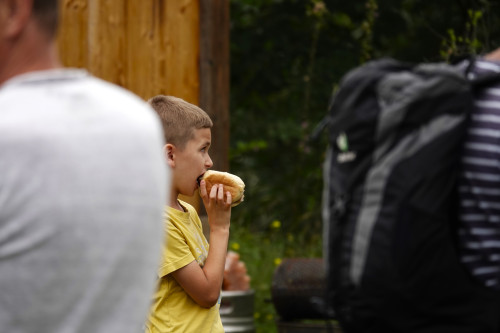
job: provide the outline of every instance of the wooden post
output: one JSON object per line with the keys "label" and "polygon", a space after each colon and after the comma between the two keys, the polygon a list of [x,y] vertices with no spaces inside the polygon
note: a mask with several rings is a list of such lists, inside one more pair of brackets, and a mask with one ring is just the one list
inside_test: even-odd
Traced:
{"label": "wooden post", "polygon": [[[201,33],[200,44],[200,107],[208,113],[214,122],[214,126],[212,130],[212,145],[210,154],[214,164],[213,169],[220,171],[229,171],[229,163],[230,121],[229,117],[230,69],[229,47],[230,41],[230,19],[229,0],[200,0],[200,29]],[[206,212],[202,204],[199,210],[207,239],[209,238]]]}
{"label": "wooden post", "polygon": [[88,40],[87,51],[89,55],[88,60],[87,67],[92,73],[107,81],[112,82],[127,88],[126,65],[126,40],[125,29],[127,24],[126,9],[122,2],[99,0],[90,0],[88,3]]}
{"label": "wooden post", "polygon": [[229,9],[229,0],[200,0],[201,4],[201,37],[200,41],[201,47],[200,52],[200,79],[201,83],[200,90],[200,107],[206,111],[211,117],[214,122],[214,127],[212,131],[212,159],[214,163],[213,169],[223,171],[229,171],[229,144],[230,140],[229,97],[230,92],[229,79],[230,69],[229,46],[230,37],[229,34],[230,14]]}

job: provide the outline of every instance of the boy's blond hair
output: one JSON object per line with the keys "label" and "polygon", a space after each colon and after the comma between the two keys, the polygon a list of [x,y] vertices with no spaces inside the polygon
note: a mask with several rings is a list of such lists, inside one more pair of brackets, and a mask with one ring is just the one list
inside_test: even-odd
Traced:
{"label": "boy's blond hair", "polygon": [[158,95],[148,100],[148,102],[158,114],[162,123],[166,142],[173,144],[180,149],[184,149],[188,141],[193,138],[194,130],[204,128],[211,128],[213,123],[208,114],[197,106],[187,102],[183,99],[172,96]]}

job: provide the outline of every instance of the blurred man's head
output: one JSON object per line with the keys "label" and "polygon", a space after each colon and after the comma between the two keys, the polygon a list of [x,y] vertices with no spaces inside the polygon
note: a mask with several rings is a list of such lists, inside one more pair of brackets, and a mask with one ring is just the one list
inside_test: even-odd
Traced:
{"label": "blurred man's head", "polygon": [[41,70],[45,70],[60,67],[60,63],[57,55],[56,38],[58,15],[58,0],[0,0],[0,84],[13,77],[24,73]]}
{"label": "blurred man's head", "polygon": [[38,33],[45,35],[50,39],[54,39],[56,35],[58,20],[58,0],[0,0],[0,38],[17,38],[31,23],[35,26]]}
{"label": "blurred man's head", "polygon": [[[33,2],[32,13],[41,29],[42,29],[47,33],[50,38],[55,38],[57,30],[58,18],[58,0],[32,0]],[[30,1],[28,0],[22,0],[25,1]]]}

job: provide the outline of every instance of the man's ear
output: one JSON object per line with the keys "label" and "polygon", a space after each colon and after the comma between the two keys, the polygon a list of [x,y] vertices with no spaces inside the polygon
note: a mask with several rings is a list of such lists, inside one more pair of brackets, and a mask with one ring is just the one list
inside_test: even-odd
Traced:
{"label": "man's ear", "polygon": [[18,36],[23,30],[27,25],[32,14],[33,0],[4,0],[0,2],[0,24],[2,28],[1,31],[2,37],[9,38],[14,38]]}
{"label": "man's ear", "polygon": [[164,152],[167,163],[171,168],[174,168],[175,164],[175,154],[176,148],[173,144],[167,143],[164,147]]}

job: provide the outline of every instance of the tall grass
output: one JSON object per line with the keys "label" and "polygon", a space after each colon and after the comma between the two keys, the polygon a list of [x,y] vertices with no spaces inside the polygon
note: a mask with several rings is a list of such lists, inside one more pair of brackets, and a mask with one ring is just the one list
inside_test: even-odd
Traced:
{"label": "tall grass", "polygon": [[240,254],[240,260],[244,262],[251,278],[251,286],[255,293],[254,317],[257,330],[257,333],[277,333],[276,325],[277,315],[272,303],[271,294],[271,287],[274,271],[281,262],[283,258],[291,258],[306,257],[310,258],[322,256],[322,238],[321,234],[310,236],[306,239],[303,235],[286,233],[281,229],[281,222],[276,220],[271,222],[267,230],[251,230],[250,228],[241,226],[236,223],[231,223],[231,232],[229,249]]}

